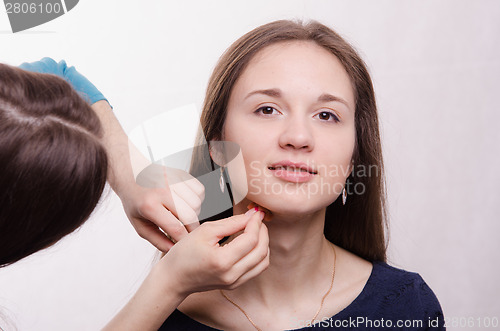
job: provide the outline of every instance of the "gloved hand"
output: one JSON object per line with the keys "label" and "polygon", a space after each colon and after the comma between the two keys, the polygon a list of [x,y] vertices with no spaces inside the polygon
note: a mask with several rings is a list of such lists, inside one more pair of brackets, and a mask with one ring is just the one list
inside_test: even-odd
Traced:
{"label": "gloved hand", "polygon": [[24,70],[41,73],[53,74],[65,79],[80,95],[85,100],[91,105],[100,100],[107,100],[101,92],[85,77],[76,70],[75,67],[68,67],[65,61],[63,59],[58,63],[49,57],[45,57],[39,61],[28,63],[22,63],[19,67]]}

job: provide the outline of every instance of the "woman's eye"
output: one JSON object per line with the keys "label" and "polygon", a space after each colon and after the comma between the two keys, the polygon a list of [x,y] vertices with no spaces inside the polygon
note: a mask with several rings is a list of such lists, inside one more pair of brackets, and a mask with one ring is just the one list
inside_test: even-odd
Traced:
{"label": "woman's eye", "polygon": [[260,113],[264,115],[271,115],[280,113],[274,108],[269,106],[264,106],[259,108],[255,111],[258,113]]}
{"label": "woman's eye", "polygon": [[339,122],[339,121],[338,117],[334,114],[330,112],[328,112],[324,111],[326,112],[321,112],[316,115],[320,120],[325,121],[330,121]]}

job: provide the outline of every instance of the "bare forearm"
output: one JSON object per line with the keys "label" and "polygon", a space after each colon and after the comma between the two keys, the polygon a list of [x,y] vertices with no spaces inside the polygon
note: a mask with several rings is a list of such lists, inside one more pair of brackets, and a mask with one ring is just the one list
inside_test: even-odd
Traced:
{"label": "bare forearm", "polygon": [[121,331],[134,330],[158,330],[165,320],[186,297],[176,292],[173,288],[165,287],[161,284],[173,284],[168,281],[169,274],[153,269],[152,271],[132,298],[113,319],[104,327],[103,331],[110,331],[117,330]]}
{"label": "bare forearm", "polygon": [[127,192],[127,188],[135,184],[135,178],[136,174],[150,163],[132,144],[129,144],[129,140],[107,101],[102,100],[93,104],[92,107],[99,117],[104,129],[104,136],[103,141],[108,153],[109,161],[109,169],[108,180],[112,188],[120,197]]}
{"label": "bare forearm", "polygon": [[[177,241],[186,234],[187,230],[174,214],[176,212],[175,203],[166,178],[165,171],[161,170],[161,177],[152,175],[148,178],[149,182],[140,184],[136,182],[137,175],[152,163],[130,142],[107,101],[103,100],[95,103],[91,106],[100,119],[104,130],[104,136],[102,140],[108,154],[109,163],[107,180],[121,200],[126,214],[131,223],[139,235],[150,242],[161,251],[166,252],[172,247],[173,243],[166,234],[172,231],[177,235],[172,236]],[[203,195],[203,187],[195,190],[184,184],[188,190],[183,190],[190,198],[183,200],[188,202],[188,208],[193,209],[202,203],[193,198],[192,190],[196,197]]]}

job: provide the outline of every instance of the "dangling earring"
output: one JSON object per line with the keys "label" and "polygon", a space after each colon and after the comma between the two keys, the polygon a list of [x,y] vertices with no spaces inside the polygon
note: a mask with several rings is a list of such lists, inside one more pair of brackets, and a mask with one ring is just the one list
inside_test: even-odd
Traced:
{"label": "dangling earring", "polygon": [[[346,192],[345,185],[342,192],[342,201],[343,205],[345,205],[347,198],[347,190]],[[352,163],[353,168],[349,176],[349,177],[352,176],[352,175],[354,171],[354,164]],[[347,184],[347,179],[346,181],[346,186]]]}
{"label": "dangling earring", "polygon": [[224,179],[224,168],[222,165],[220,168],[221,173],[219,182],[220,188],[222,193],[224,193],[225,180]]}

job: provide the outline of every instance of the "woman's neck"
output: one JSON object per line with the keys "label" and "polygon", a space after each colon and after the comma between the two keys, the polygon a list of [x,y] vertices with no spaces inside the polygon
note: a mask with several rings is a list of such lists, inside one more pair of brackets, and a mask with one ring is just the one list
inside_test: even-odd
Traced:
{"label": "woman's neck", "polygon": [[333,251],[330,244],[324,236],[323,231],[325,219],[325,209],[306,215],[287,215],[273,214],[271,221],[263,223],[267,226],[269,232],[270,264],[268,268],[258,276],[248,281],[232,292],[243,300],[253,301],[257,299],[263,306],[274,307],[285,304],[289,306],[291,302],[303,302],[312,291],[320,291],[331,278],[333,263]]}

